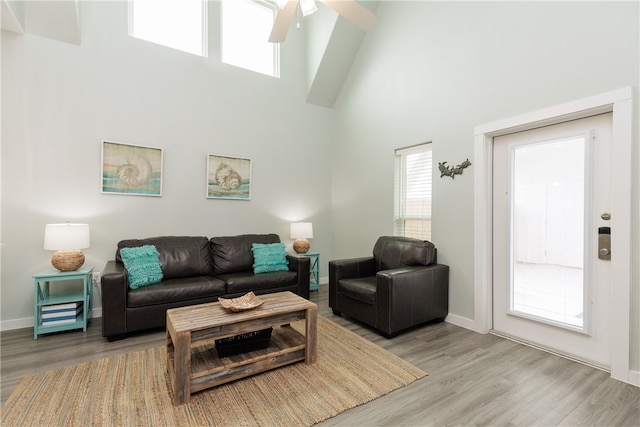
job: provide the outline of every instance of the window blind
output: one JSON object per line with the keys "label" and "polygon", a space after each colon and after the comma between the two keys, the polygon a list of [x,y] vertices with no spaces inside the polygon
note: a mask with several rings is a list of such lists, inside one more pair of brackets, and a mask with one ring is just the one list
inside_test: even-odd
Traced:
{"label": "window blind", "polygon": [[417,238],[423,240],[431,240],[432,181],[432,155],[431,142],[414,146],[395,150],[394,221],[394,235]]}

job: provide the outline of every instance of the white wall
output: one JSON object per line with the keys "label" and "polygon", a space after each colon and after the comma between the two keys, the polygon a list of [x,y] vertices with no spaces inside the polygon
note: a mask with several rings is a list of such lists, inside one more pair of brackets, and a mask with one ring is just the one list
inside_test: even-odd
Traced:
{"label": "white wall", "polygon": [[[291,220],[310,220],[314,226],[313,250],[328,252],[330,235],[330,182],[328,178],[333,121],[333,111],[306,104],[302,36],[293,32],[282,46],[282,78],[276,79],[223,64],[219,62],[219,2],[210,2],[210,58],[202,58],[127,36],[127,2],[81,2],[82,44],[77,46],[27,34],[2,32],[2,246],[1,319],[3,323],[26,322],[33,317],[33,292],[32,275],[50,267],[51,252],[42,250],[45,223],[68,221],[87,222],[91,227],[91,248],[85,250],[86,264],[101,271],[106,261],[113,258],[118,240],[163,235],[201,235],[210,236],[275,232],[289,245],[288,226]],[[101,140],[121,142],[164,148],[164,178],[162,198],[100,194]],[[206,153],[248,157],[254,160],[251,201],[216,200],[206,199]]]}
{"label": "white wall", "polygon": [[[438,248],[438,261],[450,265],[450,313],[461,319],[474,319],[473,246],[473,165],[453,180],[439,177],[437,163],[459,164],[467,158],[473,163],[474,126],[628,86],[639,86],[639,2],[382,2],[378,9],[379,23],[367,36],[336,105],[337,121],[332,158],[332,253],[336,258],[369,255],[377,237],[393,232],[393,149],[433,140],[434,168],[433,241]],[[632,369],[640,368],[640,302],[640,282],[636,265],[633,282],[632,333]],[[639,204],[638,185],[636,172],[634,208]],[[637,226],[634,235],[634,247],[638,248],[639,239]],[[636,138],[635,170],[639,167]]]}

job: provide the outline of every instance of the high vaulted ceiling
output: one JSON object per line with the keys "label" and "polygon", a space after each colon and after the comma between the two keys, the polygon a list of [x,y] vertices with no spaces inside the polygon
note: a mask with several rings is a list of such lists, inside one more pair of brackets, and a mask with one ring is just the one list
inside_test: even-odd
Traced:
{"label": "high vaulted ceiling", "polygon": [[[322,4],[316,13],[305,18],[306,46],[307,102],[321,106],[331,108],[337,99],[364,37],[366,33]],[[44,0],[40,1],[28,0],[0,0],[2,23],[2,29],[19,33],[28,33],[80,46],[82,41],[80,11],[82,0]],[[361,1],[360,3],[373,12],[377,10],[379,1]]]}

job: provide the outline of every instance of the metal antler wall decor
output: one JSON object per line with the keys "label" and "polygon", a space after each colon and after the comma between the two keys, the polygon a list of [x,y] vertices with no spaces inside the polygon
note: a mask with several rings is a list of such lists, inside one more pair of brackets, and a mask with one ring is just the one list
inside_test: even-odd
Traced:
{"label": "metal antler wall decor", "polygon": [[460,164],[456,166],[447,166],[447,161],[439,163],[439,169],[441,173],[440,177],[447,176],[451,177],[453,180],[455,177],[455,175],[463,175],[463,170],[471,165],[471,162],[467,159]]}

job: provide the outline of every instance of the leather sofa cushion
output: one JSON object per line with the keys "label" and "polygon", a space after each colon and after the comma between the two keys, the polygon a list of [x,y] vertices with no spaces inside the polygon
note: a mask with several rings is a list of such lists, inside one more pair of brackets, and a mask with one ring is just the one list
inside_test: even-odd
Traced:
{"label": "leather sofa cushion", "polygon": [[174,303],[180,301],[193,300],[225,294],[226,287],[225,282],[212,276],[200,276],[195,277],[176,279],[164,280],[160,283],[147,286],[132,290],[128,290],[127,304],[128,308],[150,306],[168,303]]}
{"label": "leather sofa cushion", "polygon": [[120,249],[124,247],[137,247],[145,245],[151,245],[155,246],[159,253],[159,258],[164,279],[186,278],[196,276],[205,276],[212,275],[213,271],[209,249],[209,242],[207,237],[175,236],[164,236],[152,238],[123,240],[119,242],[116,254],[116,260],[122,262],[120,254]]}
{"label": "leather sofa cushion", "polygon": [[409,266],[428,265],[434,262],[435,256],[435,246],[430,242],[417,239],[394,236],[383,236],[379,238],[374,247],[373,254],[376,264],[376,271],[400,268]]}
{"label": "leather sofa cushion", "polygon": [[365,303],[374,305],[376,302],[377,280],[376,276],[370,276],[370,277],[355,279],[342,279],[338,281],[337,290],[338,294],[352,298],[361,301]]}
{"label": "leather sofa cushion", "polygon": [[214,237],[210,239],[213,270],[215,275],[226,274],[240,272],[253,272],[253,267],[254,259],[252,249],[252,244],[255,243],[269,244],[274,243],[281,243],[278,234],[248,234],[246,235],[224,237]]}
{"label": "leather sofa cushion", "polygon": [[281,271],[277,272],[273,272],[256,274],[244,272],[245,273],[236,273],[224,274],[215,276],[226,282],[227,292],[229,294],[245,293],[251,291],[258,292],[264,289],[272,289],[290,286],[297,286],[297,273],[293,271]]}

